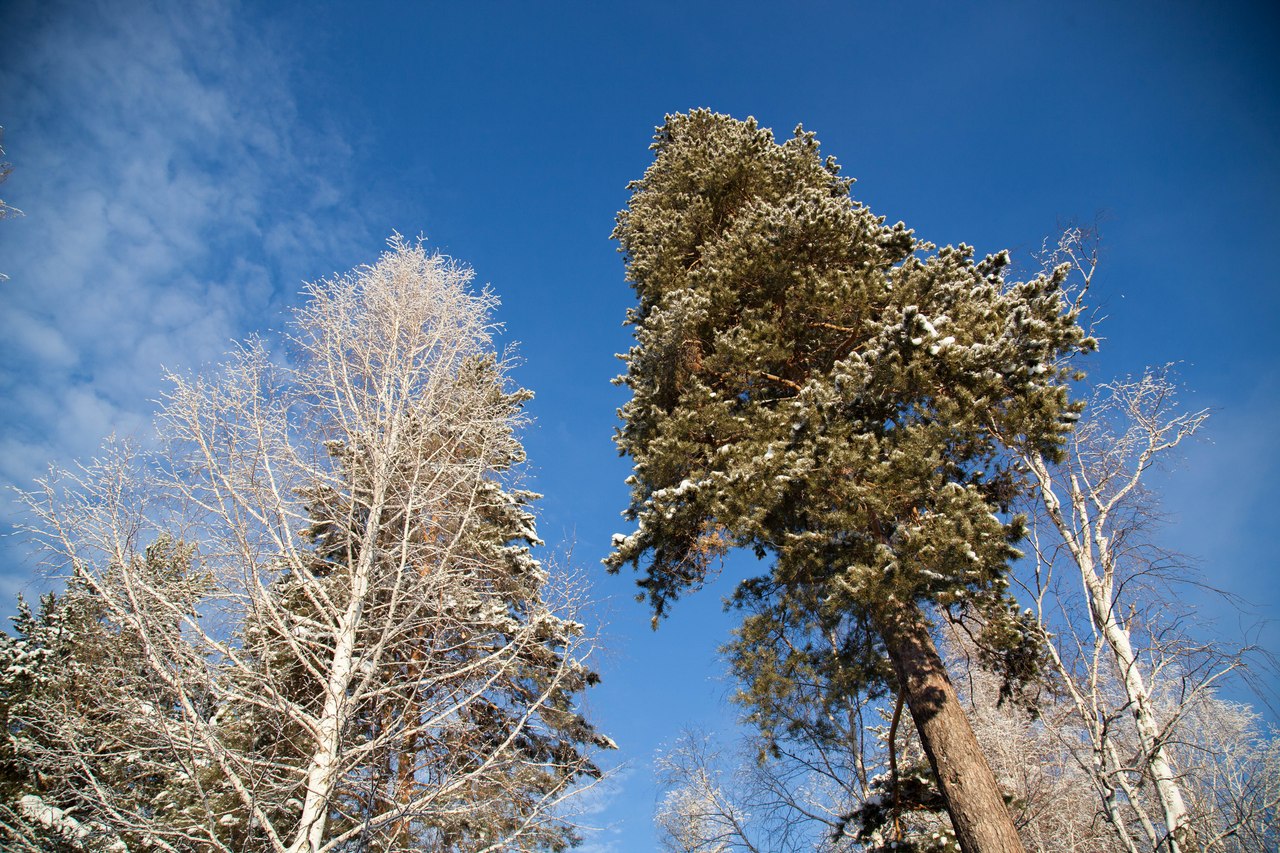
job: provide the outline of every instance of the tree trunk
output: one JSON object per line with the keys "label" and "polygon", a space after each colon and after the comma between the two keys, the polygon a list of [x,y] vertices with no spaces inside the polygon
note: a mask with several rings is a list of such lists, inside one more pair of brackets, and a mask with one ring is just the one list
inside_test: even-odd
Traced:
{"label": "tree trunk", "polygon": [[[1169,853],[1182,853],[1191,842],[1190,814],[1163,742],[1163,736],[1152,705],[1150,694],[1131,643],[1129,631],[1116,615],[1118,604],[1114,585],[1116,558],[1107,521],[1120,496],[1115,496],[1103,503],[1099,489],[1090,486],[1084,476],[1072,473],[1066,484],[1074,520],[1065,514],[1047,464],[1038,453],[1026,457],[1037,479],[1042,501],[1080,573],[1094,624],[1099,627],[1110,651],[1132,712],[1143,751],[1143,762],[1152,779],[1164,817],[1167,834],[1156,845]],[[1120,494],[1137,487],[1139,477],[1148,464],[1140,459]],[[1141,808],[1135,808],[1154,841],[1157,837]],[[1140,423],[1138,413],[1129,412],[1135,424]],[[1090,505],[1098,508],[1096,514],[1090,515]]]}
{"label": "tree trunk", "polygon": [[881,609],[876,618],[876,628],[883,639],[925,751],[935,775],[963,853],[1024,853],[1024,848],[1011,819],[994,776],[983,754],[935,647],[926,618],[916,603],[891,604]]}
{"label": "tree trunk", "polygon": [[1190,815],[1180,790],[1175,772],[1167,756],[1160,728],[1151,705],[1151,698],[1130,641],[1129,631],[1116,618],[1114,600],[1108,585],[1091,573],[1086,573],[1084,579],[1094,619],[1100,626],[1112,653],[1131,707],[1144,755],[1144,760],[1150,773],[1160,801],[1168,833],[1159,845],[1171,853],[1181,853],[1190,840]]}
{"label": "tree trunk", "polygon": [[357,638],[364,613],[375,559],[377,537],[382,520],[386,490],[385,473],[375,481],[368,518],[365,524],[346,608],[334,630],[334,651],[329,667],[324,704],[316,729],[306,781],[306,792],[302,812],[289,853],[318,853],[323,844],[332,797],[338,780],[341,744],[348,701],[347,693],[353,679]]}

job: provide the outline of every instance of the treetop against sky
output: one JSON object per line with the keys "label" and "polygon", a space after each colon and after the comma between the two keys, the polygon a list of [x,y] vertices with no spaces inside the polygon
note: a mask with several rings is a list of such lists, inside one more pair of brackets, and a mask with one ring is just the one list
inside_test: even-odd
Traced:
{"label": "treetop against sky", "polygon": [[[595,721],[620,744],[621,770],[592,796],[596,850],[651,850],[652,753],[684,724],[726,730],[734,713],[720,702],[732,689],[715,654],[734,621],[718,600],[756,567],[731,560],[707,593],[682,602],[654,633],[630,579],[595,569],[624,523],[629,466],[610,441],[628,393],[609,384],[632,340],[622,322],[632,299],[610,231],[634,181],[653,160],[646,146],[666,114],[701,107],[757,121],[783,139],[802,122],[855,180],[853,198],[937,245],[969,243],[980,256],[1007,248],[1019,273],[1038,269],[1034,255],[1068,223],[1098,224],[1105,240],[1092,302],[1101,317],[1099,350],[1085,365],[1098,382],[1179,360],[1188,409],[1212,408],[1204,440],[1183,447],[1181,465],[1154,480],[1173,519],[1161,541],[1189,556],[1212,583],[1245,598],[1260,617],[1275,617],[1280,600],[1267,497],[1278,467],[1273,425],[1280,413],[1274,322],[1280,299],[1270,248],[1280,239],[1276,15],[1266,4],[1161,9],[992,3],[975,8],[693,3],[441,6],[207,3],[171,10],[161,4],[7,3],[0,15],[0,123],[12,171],[0,196],[26,214],[0,222],[0,317],[0,480],[24,488],[50,464],[90,458],[105,434],[146,435],[166,369],[201,369],[249,334],[275,335],[304,283],[369,260],[393,231],[426,236],[431,247],[465,260],[499,297],[504,344],[518,347],[514,380],[536,392],[524,437],[547,548],[567,547],[592,576],[606,648],[589,701]],[[44,588],[21,542],[9,536],[0,543],[5,600]],[[1205,598],[1201,609],[1230,634],[1242,621]],[[1257,639],[1275,649],[1276,629],[1264,628]]]}

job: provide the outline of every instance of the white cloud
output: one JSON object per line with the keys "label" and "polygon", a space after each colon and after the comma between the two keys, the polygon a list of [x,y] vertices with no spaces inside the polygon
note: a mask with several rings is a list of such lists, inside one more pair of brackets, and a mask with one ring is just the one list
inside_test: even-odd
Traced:
{"label": "white cloud", "polygon": [[[287,57],[246,10],[227,2],[103,4],[8,3],[0,23],[0,49],[6,57],[0,81],[8,157],[15,165],[5,196],[27,216],[0,223],[0,267],[12,279],[0,285],[0,473],[4,485],[26,486],[52,461],[64,464],[92,454],[106,433],[144,430],[160,389],[161,368],[197,367],[214,359],[250,330],[276,326],[302,278],[315,278],[369,254],[370,239],[333,179],[350,154],[339,139],[298,128]],[[23,581],[11,545],[0,559],[11,589]],[[0,507],[0,523],[14,521],[8,505]]]}
{"label": "white cloud", "polygon": [[623,843],[627,838],[620,820],[604,823],[620,798],[625,797],[635,775],[633,765],[623,765],[607,772],[605,776],[589,788],[574,797],[569,803],[569,813],[582,830],[583,842],[578,849],[584,853],[614,853],[623,849]]}

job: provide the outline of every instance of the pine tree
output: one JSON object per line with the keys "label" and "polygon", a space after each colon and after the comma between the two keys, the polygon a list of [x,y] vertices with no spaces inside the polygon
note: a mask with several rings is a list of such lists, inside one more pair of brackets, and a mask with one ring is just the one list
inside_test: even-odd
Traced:
{"label": "pine tree", "polygon": [[[900,224],[890,226],[849,197],[851,184],[803,129],[781,145],[753,122],[697,111],[668,117],[655,136],[656,159],[633,190],[615,229],[639,303],[627,314],[638,342],[624,357],[629,370],[621,379],[632,391],[616,443],[636,461],[629,515],[638,529],[616,539],[610,569],[634,563],[657,618],[731,546],[776,558],[769,574],[743,582],[736,598],[755,612],[742,626],[740,654],[750,655],[760,636],[794,634],[790,655],[809,657],[806,633],[841,637],[839,667],[903,692],[965,851],[1020,850],[1020,843],[934,647],[925,606],[973,607],[986,612],[1010,661],[1033,666],[1034,634],[1009,611],[1005,575],[1023,524],[1005,514],[1018,478],[996,434],[1016,434],[1054,458],[1073,414],[1056,363],[1068,351],[1091,346],[1060,295],[1064,269],[1024,283],[1005,282],[1006,253],[977,260],[968,246],[935,249]],[[754,702],[786,695],[787,672],[758,660]]]}

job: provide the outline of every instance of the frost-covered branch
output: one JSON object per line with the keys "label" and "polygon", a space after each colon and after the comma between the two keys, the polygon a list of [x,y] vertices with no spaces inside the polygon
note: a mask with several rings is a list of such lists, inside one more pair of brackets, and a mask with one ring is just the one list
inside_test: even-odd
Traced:
{"label": "frost-covered branch", "polygon": [[[139,843],[173,849],[259,849],[296,853],[345,849],[357,841],[369,849],[540,849],[573,838],[559,804],[597,771],[588,756],[607,742],[577,711],[577,697],[596,677],[584,664],[591,643],[571,611],[553,612],[543,601],[558,580],[529,553],[538,541],[529,505],[536,496],[518,487],[520,408],[529,393],[509,387],[506,364],[492,351],[492,294],[472,291],[467,268],[397,237],[378,264],[308,286],[284,359],[255,342],[239,348],[217,376],[174,376],[161,412],[156,452],[116,445],[78,472],[50,480],[28,499],[52,566],[72,579],[68,595],[41,611],[47,620],[77,619],[85,636],[58,639],[51,654],[72,661],[99,685],[50,680],[17,707],[20,749],[37,785],[52,785],[61,801]],[[91,658],[87,644],[107,644],[111,655]],[[105,717],[86,712],[86,702],[113,708]]]}

